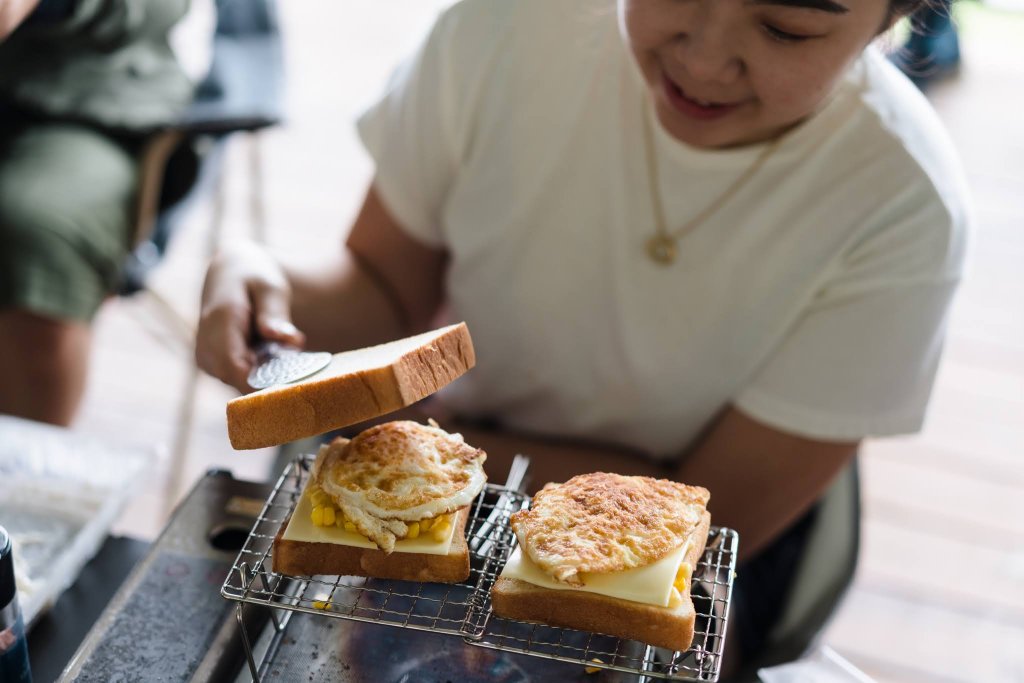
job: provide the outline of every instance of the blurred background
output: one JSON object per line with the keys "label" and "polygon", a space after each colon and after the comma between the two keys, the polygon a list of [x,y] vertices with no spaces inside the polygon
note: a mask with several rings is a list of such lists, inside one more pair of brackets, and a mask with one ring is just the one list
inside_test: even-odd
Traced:
{"label": "blurred background", "polygon": [[[926,92],[949,129],[963,159],[974,194],[977,222],[971,245],[969,273],[956,301],[948,343],[925,431],[916,437],[867,444],[861,460],[865,512],[860,563],[854,587],[824,637],[827,644],[878,682],[1024,681],[1024,388],[1024,125],[1024,4],[1020,0],[962,1],[953,6],[962,57],[959,68],[928,83]],[[182,212],[167,254],[149,277],[148,292],[111,299],[99,313],[87,394],[74,433],[152,454],[152,464],[113,531],[150,540],[157,535],[177,501],[203,472],[214,467],[229,469],[240,479],[271,479],[273,451],[233,452],[227,440],[223,406],[235,392],[193,371],[191,339],[205,267],[216,241],[250,236],[262,214],[266,241],[277,249],[307,254],[340,246],[372,171],[354,133],[353,118],[378,95],[390,70],[413,46],[446,0],[324,0],[279,4],[286,68],[284,122],[257,135],[234,135],[227,146],[222,185]],[[202,75],[208,63],[213,8],[198,0],[174,42],[191,74]],[[883,40],[891,47],[901,43],[903,29]],[[219,236],[210,230],[216,218],[223,222]],[[262,193],[262,207],[253,205],[253,192]]]}

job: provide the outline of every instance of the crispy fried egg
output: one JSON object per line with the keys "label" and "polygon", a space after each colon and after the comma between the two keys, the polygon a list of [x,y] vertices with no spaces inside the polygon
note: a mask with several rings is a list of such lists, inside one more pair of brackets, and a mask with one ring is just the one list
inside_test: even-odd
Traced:
{"label": "crispy fried egg", "polygon": [[710,496],[706,489],[650,477],[630,476],[599,472],[577,476],[562,484],[547,484],[534,498],[530,509],[512,514],[511,523],[520,544],[531,560],[554,579],[572,585],[582,585],[586,573],[606,573],[646,566],[664,557],[683,544],[689,535],[700,522]]}
{"label": "crispy fried egg", "polygon": [[371,427],[350,440],[339,438],[321,448],[314,469],[313,478],[353,523],[361,534],[371,539],[382,549],[391,553],[396,539],[407,536],[409,523],[450,513],[469,504],[482,489],[486,480],[483,468],[486,452],[467,445],[460,434],[449,434],[433,423],[428,426],[409,421],[395,421]]}

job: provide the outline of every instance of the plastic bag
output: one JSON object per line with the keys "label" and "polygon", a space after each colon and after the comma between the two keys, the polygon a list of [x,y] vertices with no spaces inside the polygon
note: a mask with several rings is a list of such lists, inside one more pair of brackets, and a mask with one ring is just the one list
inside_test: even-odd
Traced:
{"label": "plastic bag", "polygon": [[12,417],[0,415],[0,522],[11,534],[19,599],[28,626],[56,601],[60,594],[74,582],[83,567],[96,553],[149,463],[156,459],[156,450],[150,453],[116,448],[82,436],[70,430]]}

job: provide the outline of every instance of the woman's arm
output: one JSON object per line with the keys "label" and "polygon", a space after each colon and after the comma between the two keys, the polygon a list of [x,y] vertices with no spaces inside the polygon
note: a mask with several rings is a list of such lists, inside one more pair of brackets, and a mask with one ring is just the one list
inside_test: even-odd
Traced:
{"label": "woman's arm", "polygon": [[734,408],[728,408],[686,457],[682,465],[670,467],[658,465],[634,453],[598,445],[582,445],[480,429],[455,422],[441,423],[448,430],[461,432],[469,444],[482,448],[489,454],[486,465],[490,478],[501,483],[516,452],[531,456],[528,489],[532,493],[549,481],[562,481],[576,474],[595,471],[612,471],[625,474],[670,478],[689,484],[705,486],[711,493],[710,509],[714,524],[735,529],[740,533],[740,559],[744,560],[756,554],[823,495],[830,483],[857,452],[858,443],[833,443],[807,439],[782,432],[754,420]]}
{"label": "woman's arm", "polygon": [[765,547],[823,495],[829,485],[857,453],[859,442],[826,442],[793,435],[758,422],[737,409],[730,407],[675,471],[673,477],[684,483],[705,486],[711,493],[710,509],[715,524],[736,529],[740,534],[740,560],[749,558]]}
{"label": "woman's arm", "polygon": [[335,351],[380,343],[427,330],[443,302],[443,276],[446,259],[446,252],[423,245],[407,235],[383,204],[375,188],[371,186],[350,232],[344,250],[315,268],[303,263],[286,264],[285,271],[292,290],[292,312],[295,324],[306,333],[309,347]]}

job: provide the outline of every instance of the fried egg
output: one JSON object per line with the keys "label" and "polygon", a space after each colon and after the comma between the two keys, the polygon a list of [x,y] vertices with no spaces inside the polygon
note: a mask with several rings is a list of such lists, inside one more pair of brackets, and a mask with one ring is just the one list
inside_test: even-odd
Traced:
{"label": "fried egg", "polygon": [[460,434],[449,434],[434,423],[425,426],[411,421],[395,421],[371,427],[350,440],[339,438],[321,448],[313,472],[314,480],[336,503],[361,534],[371,539],[385,552],[393,552],[395,540],[407,536],[409,523],[450,513],[468,505],[483,488],[486,478],[483,468],[486,452],[467,445]]}
{"label": "fried egg", "polygon": [[524,551],[535,564],[557,581],[576,586],[583,585],[585,573],[608,573],[646,566],[666,556],[686,542],[687,538],[700,522],[710,496],[706,489],[661,479],[598,472],[576,476],[562,484],[548,484],[534,497],[530,509],[512,514],[511,524]]}

